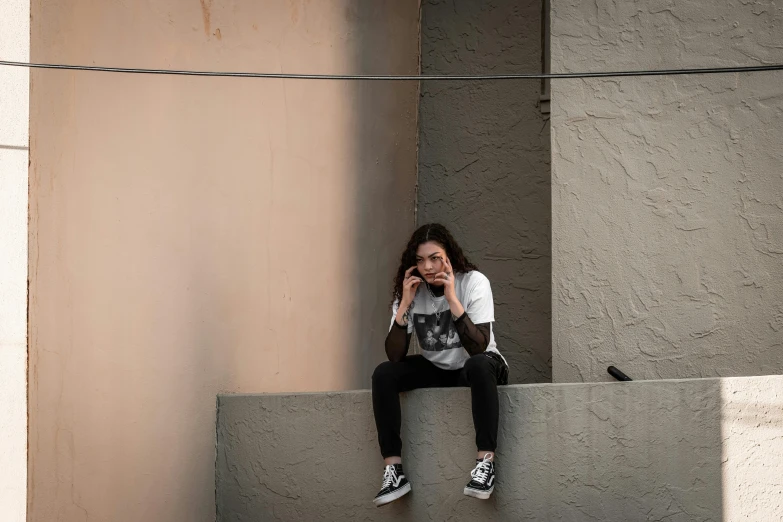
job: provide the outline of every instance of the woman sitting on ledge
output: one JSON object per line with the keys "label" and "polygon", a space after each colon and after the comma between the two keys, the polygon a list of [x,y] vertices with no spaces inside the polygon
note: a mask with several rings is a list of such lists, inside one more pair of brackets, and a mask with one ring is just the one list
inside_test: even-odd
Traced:
{"label": "woman sitting on ledge", "polygon": [[[471,388],[473,418],[478,452],[476,464],[463,494],[488,500],[494,488],[495,476],[494,453],[496,449],[499,411],[497,385],[508,382],[508,366],[496,347],[492,326],[494,319],[493,297],[488,279],[467,260],[459,246],[445,227],[438,224],[429,224],[416,230],[403,253],[394,288],[392,319],[385,347],[389,361],[380,364],[373,373],[372,384],[373,407],[380,447],[385,464],[382,488],[373,501],[377,507],[402,497],[412,489],[403,472],[401,457],[402,442],[400,438],[401,420],[399,393],[419,388],[466,386]],[[422,355],[407,355],[412,335],[415,330]]]}

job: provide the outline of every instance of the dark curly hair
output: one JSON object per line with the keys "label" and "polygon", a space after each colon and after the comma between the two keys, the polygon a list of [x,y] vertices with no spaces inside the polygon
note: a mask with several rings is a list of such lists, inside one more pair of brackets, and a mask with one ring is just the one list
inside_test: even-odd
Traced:
{"label": "dark curly hair", "polygon": [[416,255],[418,247],[422,244],[431,241],[440,245],[445,251],[455,273],[464,273],[479,269],[466,258],[461,248],[445,226],[435,223],[422,226],[415,231],[409,241],[402,255],[399,267],[395,278],[391,304],[402,297],[403,284],[405,277],[405,272],[411,267],[416,265]]}

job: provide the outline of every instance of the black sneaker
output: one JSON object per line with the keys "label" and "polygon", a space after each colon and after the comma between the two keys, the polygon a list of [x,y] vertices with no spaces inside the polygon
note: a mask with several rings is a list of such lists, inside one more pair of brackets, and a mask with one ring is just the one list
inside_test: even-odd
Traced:
{"label": "black sneaker", "polygon": [[409,482],[405,476],[401,464],[393,464],[385,467],[381,489],[372,502],[378,507],[384,505],[398,499],[411,491],[411,487]]}
{"label": "black sneaker", "polygon": [[494,464],[488,455],[484,457],[486,458],[477,460],[476,466],[471,473],[471,480],[464,489],[464,494],[473,497],[480,499],[488,499],[493,491],[496,476]]}

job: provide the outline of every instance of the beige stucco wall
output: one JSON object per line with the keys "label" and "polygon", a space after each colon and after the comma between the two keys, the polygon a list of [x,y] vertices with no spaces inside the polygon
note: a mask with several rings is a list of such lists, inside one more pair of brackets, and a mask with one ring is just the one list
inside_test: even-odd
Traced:
{"label": "beige stucco wall", "polygon": [[[605,368],[612,363],[639,379],[783,373],[783,199],[783,72],[612,79],[560,80],[552,82],[553,381],[557,382],[610,380]],[[771,0],[729,3],[700,0],[580,2],[576,0],[552,1],[552,72],[745,65],[782,62],[783,6]]]}
{"label": "beige stucco wall", "polygon": [[[398,253],[413,225],[417,86],[413,84],[191,78],[52,71],[32,73],[30,200],[30,521],[214,521],[215,397],[218,392],[337,390],[369,386],[370,369],[382,359],[389,286]],[[418,3],[414,0],[264,1],[215,2],[211,0],[158,2],[87,1],[49,2],[32,3],[32,61],[165,68],[302,72],[417,73],[418,57]]]}
{"label": "beige stucco wall", "polygon": [[[25,69],[0,67],[0,519],[4,522],[21,522],[25,520],[27,439],[26,389],[27,341],[26,333],[27,305],[27,177],[29,129],[28,123],[29,93],[29,72]],[[5,60],[25,61],[29,60],[29,0],[4,0],[0,5],[0,57]]]}

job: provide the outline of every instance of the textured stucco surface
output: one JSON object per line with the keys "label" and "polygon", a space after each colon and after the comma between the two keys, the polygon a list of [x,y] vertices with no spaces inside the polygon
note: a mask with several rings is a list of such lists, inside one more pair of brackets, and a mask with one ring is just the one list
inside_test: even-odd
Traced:
{"label": "textured stucco surface", "polygon": [[722,406],[721,410],[723,446],[723,521],[746,520],[760,521],[783,520],[783,405],[783,380],[778,376],[723,379],[721,383]]}
{"label": "textured stucco surface", "polygon": [[[0,522],[24,522],[26,514],[27,430],[26,382],[27,350],[26,324],[27,316],[27,209],[29,118],[29,71],[19,68],[0,67]],[[0,4],[0,55],[6,60],[28,61],[29,57],[29,0],[3,0]]]}
{"label": "textured stucco surface", "polygon": [[[420,103],[418,223],[441,222],[450,228],[471,258],[492,282],[496,311],[495,331],[499,348],[509,361],[511,383],[549,382],[551,378],[550,140],[548,119],[538,108],[541,84],[535,81],[514,82],[422,82]],[[421,67],[424,74],[466,74],[526,72],[541,71],[541,0],[467,1],[422,1]]]}
{"label": "textured stucco surface", "polygon": [[[636,379],[772,374],[783,372],[783,127],[783,73],[614,79],[562,80],[552,81],[552,239],[553,381],[560,382],[608,380],[605,368],[613,363]],[[717,2],[693,0],[580,2],[575,0],[552,0],[552,72],[783,63],[783,5],[769,0]]]}
{"label": "textured stucco surface", "polygon": [[[30,522],[214,522],[215,397],[218,392],[321,391],[368,387],[371,369],[382,360],[389,286],[398,253],[395,245],[412,231],[416,164],[417,87],[414,83],[330,82],[169,77],[36,70],[31,81],[30,253]],[[201,70],[416,74],[418,67],[418,1],[276,0],[129,2],[118,0],[33,1],[32,6],[32,61]]]}
{"label": "textured stucco surface", "polygon": [[377,446],[370,391],[327,394],[268,395],[219,395],[217,485],[218,521],[289,520],[632,520],[779,520],[783,515],[783,498],[779,471],[783,466],[783,376],[611,383],[517,385],[500,388],[501,420],[499,435],[497,487],[491,501],[483,502],[462,495],[476,456],[468,389],[419,390],[403,395],[403,460],[414,491],[400,502],[378,509],[370,503],[381,481],[382,461]]}

